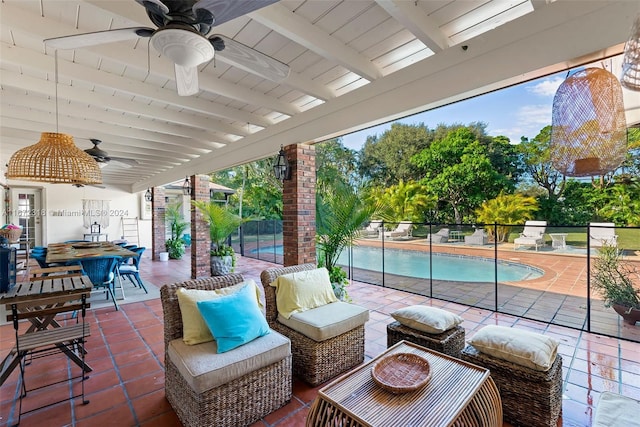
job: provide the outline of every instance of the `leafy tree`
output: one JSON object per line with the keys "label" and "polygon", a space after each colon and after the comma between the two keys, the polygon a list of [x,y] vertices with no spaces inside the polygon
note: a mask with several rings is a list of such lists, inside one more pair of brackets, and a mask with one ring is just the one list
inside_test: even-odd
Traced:
{"label": "leafy tree", "polygon": [[236,193],[229,198],[229,204],[234,207],[242,218],[282,219],[282,183],[274,177],[272,165],[273,159],[267,158],[211,174],[212,181],[236,190]]}
{"label": "leafy tree", "polygon": [[359,171],[361,176],[375,185],[386,187],[396,184],[401,180],[405,181],[418,180],[420,176],[414,165],[408,160],[415,154],[428,147],[432,140],[432,134],[424,124],[411,125],[398,123],[393,123],[391,128],[379,136],[369,136],[360,152],[360,158]]}
{"label": "leafy tree", "polygon": [[[461,127],[451,131],[442,139],[434,141],[429,148],[422,151],[411,159],[412,163],[422,172],[424,177],[420,182],[440,201],[448,205],[451,210],[453,219],[457,224],[461,224],[464,216],[470,214],[484,201],[495,196],[504,190],[512,191],[514,184],[514,179],[501,173],[493,166],[489,157],[491,153],[485,144],[481,143],[472,129]],[[496,144],[505,143],[499,140]]]}
{"label": "leafy tree", "polygon": [[604,205],[598,212],[599,216],[606,220],[619,224],[626,224],[630,226],[635,226],[640,225],[640,185],[637,181],[633,181],[627,184],[617,184],[605,191],[608,198]]}
{"label": "leafy tree", "polygon": [[521,155],[525,170],[532,179],[546,191],[548,200],[557,201],[562,194],[566,185],[566,177],[554,168],[551,159],[550,148],[551,126],[545,126],[534,138],[530,140],[525,137],[521,137],[521,142],[518,147]]}
{"label": "leafy tree", "polygon": [[357,186],[360,180],[357,171],[357,152],[344,146],[339,138],[335,138],[324,142],[316,144],[316,177],[318,186],[330,186],[336,183],[340,183],[354,187]]}
{"label": "leafy tree", "polygon": [[629,181],[632,177],[636,177],[640,176],[640,128],[628,128],[628,146],[629,150],[621,169],[620,174],[617,181],[621,182]]}
{"label": "leafy tree", "polygon": [[[476,214],[478,222],[486,224],[521,224],[528,220],[532,219],[534,214],[538,208],[536,199],[532,197],[528,197],[521,194],[505,194],[501,193],[496,198],[486,201],[476,210]],[[508,225],[497,225],[497,231],[496,242],[504,242],[510,232],[512,227]],[[488,227],[489,238],[493,238],[494,231],[493,227]]]}

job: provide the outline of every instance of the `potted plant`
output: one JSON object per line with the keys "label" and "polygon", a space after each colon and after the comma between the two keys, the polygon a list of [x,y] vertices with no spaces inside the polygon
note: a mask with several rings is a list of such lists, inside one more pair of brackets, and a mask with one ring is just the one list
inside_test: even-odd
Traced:
{"label": "potted plant", "polygon": [[379,204],[366,204],[360,195],[352,188],[345,185],[336,185],[329,191],[318,192],[316,198],[316,238],[318,250],[318,266],[327,268],[336,297],[344,301],[350,301],[346,287],[348,283],[346,272],[337,264],[339,256],[344,249],[353,245],[363,232],[363,227],[373,215],[380,215],[381,209]]}
{"label": "potted plant", "polygon": [[633,325],[640,320],[640,273],[635,265],[623,259],[622,253],[616,246],[604,245],[599,250],[599,255],[595,260],[591,272],[591,287],[603,297],[605,307],[613,307],[616,312],[621,315],[626,323]]}
{"label": "potted plant", "polygon": [[166,205],[165,213],[165,217],[170,226],[171,236],[165,243],[170,259],[181,259],[185,252],[185,244],[182,238],[182,234],[190,224],[184,221],[182,213],[182,203],[177,202]]}
{"label": "potted plant", "polygon": [[232,247],[226,244],[226,239],[240,226],[243,221],[239,216],[233,213],[227,205],[222,205],[218,202],[214,201],[192,201],[193,206],[197,208],[202,214],[209,228],[209,232],[211,241],[211,276],[217,276],[224,275],[233,272],[235,265],[235,253]]}

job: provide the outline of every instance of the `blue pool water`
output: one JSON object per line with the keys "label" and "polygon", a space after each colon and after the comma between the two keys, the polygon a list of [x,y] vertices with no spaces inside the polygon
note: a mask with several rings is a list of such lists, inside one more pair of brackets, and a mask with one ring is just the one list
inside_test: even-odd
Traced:
{"label": "blue pool water", "polygon": [[[472,282],[495,282],[494,260],[490,258],[434,253],[432,258],[433,274],[433,279]],[[429,278],[430,274],[429,252],[385,249],[384,266],[385,273],[422,278]],[[544,273],[540,269],[522,264],[504,261],[499,261],[497,274],[499,282],[529,280],[541,277]],[[378,248],[355,246],[353,250],[353,267],[376,271],[382,271],[382,251]],[[282,255],[283,247],[279,245],[260,248],[260,254],[274,253]],[[339,258],[339,264],[348,265],[348,255],[344,251]],[[257,253],[259,251],[255,250],[251,252]]]}

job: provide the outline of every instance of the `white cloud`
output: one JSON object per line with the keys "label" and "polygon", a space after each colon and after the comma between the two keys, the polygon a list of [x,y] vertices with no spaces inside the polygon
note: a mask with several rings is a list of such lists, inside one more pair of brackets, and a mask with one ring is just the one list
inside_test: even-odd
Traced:
{"label": "white cloud", "polygon": [[560,77],[553,77],[551,78],[546,78],[532,85],[525,86],[526,90],[534,94],[547,97],[554,96],[560,84],[565,80]]}
{"label": "white cloud", "polygon": [[536,136],[544,126],[551,125],[552,120],[551,115],[552,106],[543,104],[541,105],[526,105],[518,109],[514,116],[514,121],[512,126],[494,129],[490,129],[489,134],[494,135],[503,135],[509,138],[512,143],[519,143],[523,135],[530,139]]}
{"label": "white cloud", "polygon": [[516,115],[518,124],[529,126],[533,125],[537,125],[541,128],[548,125],[551,125],[552,117],[552,105],[548,104],[541,104],[537,105],[526,105],[518,109]]}

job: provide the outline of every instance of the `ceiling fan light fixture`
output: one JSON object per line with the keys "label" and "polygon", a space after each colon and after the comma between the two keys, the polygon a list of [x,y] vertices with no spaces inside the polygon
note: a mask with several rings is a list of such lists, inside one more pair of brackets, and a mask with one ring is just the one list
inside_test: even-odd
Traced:
{"label": "ceiling fan light fixture", "polygon": [[151,42],[154,48],[161,54],[167,57],[176,64],[185,67],[194,67],[210,60],[214,57],[215,51],[210,41],[203,36],[195,32],[183,29],[167,28],[156,31],[151,38]]}
{"label": "ceiling fan light fixture", "polygon": [[98,184],[102,183],[102,175],[97,162],[89,155],[76,146],[71,135],[51,132],[43,132],[38,143],[16,151],[9,160],[6,175],[8,179],[35,181],[51,183],[67,183],[78,185]]}

